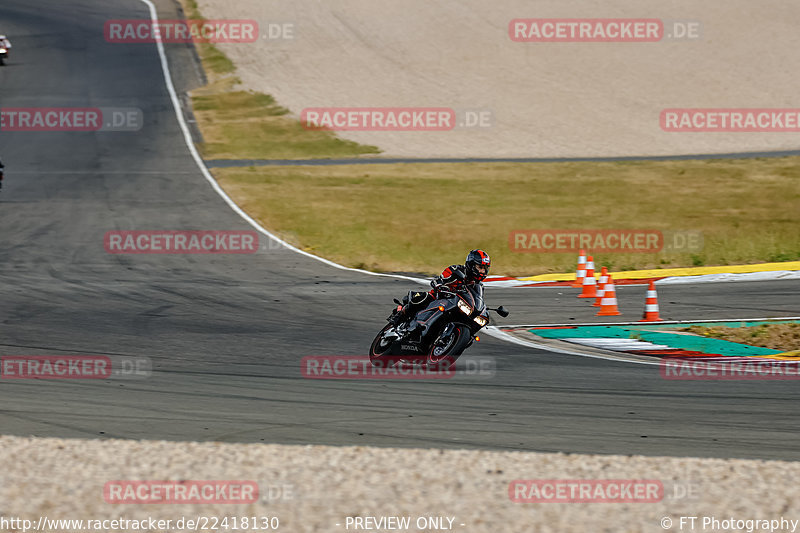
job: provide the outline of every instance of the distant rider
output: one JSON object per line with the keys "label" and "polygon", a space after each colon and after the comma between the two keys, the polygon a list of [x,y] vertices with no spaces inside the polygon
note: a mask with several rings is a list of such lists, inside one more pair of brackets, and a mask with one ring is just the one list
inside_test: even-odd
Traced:
{"label": "distant rider", "polygon": [[[491,259],[487,253],[478,248],[469,252],[464,265],[452,265],[448,267],[438,276],[430,282],[432,288],[429,292],[417,291],[410,291],[403,299],[403,305],[399,305],[390,318],[393,325],[397,327],[410,320],[423,308],[435,299],[437,292],[444,289],[455,292],[464,284],[478,284],[482,285],[482,281],[487,277],[491,264]],[[413,323],[408,332],[415,331],[419,328],[415,328]],[[464,280],[459,277],[456,272],[463,274]]]}
{"label": "distant rider", "polygon": [[6,56],[10,55],[10,50],[12,47],[11,43],[8,38],[4,35],[0,35],[0,47],[6,48],[7,52]]}

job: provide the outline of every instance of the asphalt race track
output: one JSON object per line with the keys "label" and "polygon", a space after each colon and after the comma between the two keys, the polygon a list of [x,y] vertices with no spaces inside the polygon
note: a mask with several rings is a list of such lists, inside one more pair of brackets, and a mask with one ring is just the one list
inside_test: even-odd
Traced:
{"label": "asphalt race track", "polygon": [[[14,57],[0,71],[1,107],[139,107],[145,124],[139,132],[0,132],[0,154],[7,168],[0,199],[0,355],[108,354],[150,358],[155,372],[143,380],[0,380],[0,433],[41,436],[465,448],[689,456],[800,459],[796,438],[798,382],[673,382],[661,380],[657,367],[540,352],[485,336],[468,354],[496,358],[496,376],[459,377],[442,381],[327,381],[303,379],[299,360],[306,355],[364,354],[389,311],[392,297],[402,295],[413,283],[337,269],[281,248],[253,255],[111,255],[102,247],[105,231],[133,229],[251,229],[210,187],[189,155],[164,83],[155,45],[106,44],[102,34],[105,20],[149,17],[145,6],[137,0],[4,0],[0,12],[0,28],[12,37]],[[800,281],[668,286],[660,290],[662,314],[671,319],[737,318],[798,315]],[[491,305],[503,304],[512,312],[508,324],[586,321],[593,313],[563,289],[493,289],[487,294]],[[179,92],[196,83],[196,71],[186,48],[170,47],[170,61]],[[618,294],[625,321],[640,318],[645,287],[621,287]],[[165,0],[159,6],[163,17],[175,16],[173,6]]]}

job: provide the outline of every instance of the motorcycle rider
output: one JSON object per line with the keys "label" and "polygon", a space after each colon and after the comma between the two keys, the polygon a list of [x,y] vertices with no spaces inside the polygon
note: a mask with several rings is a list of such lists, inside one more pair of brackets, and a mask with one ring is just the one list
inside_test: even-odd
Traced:
{"label": "motorcycle rider", "polygon": [[[418,336],[421,332],[417,322],[411,320],[418,312],[435,299],[436,292],[443,289],[456,292],[463,284],[480,284],[488,275],[491,264],[491,260],[488,254],[482,250],[476,249],[469,252],[463,265],[452,265],[448,267],[438,276],[430,282],[432,288],[429,292],[417,291],[411,291],[404,297],[403,301],[392,314],[390,321],[396,328],[401,335],[407,333],[411,334],[411,342],[419,342]],[[412,323],[404,327],[405,323],[410,321]],[[463,279],[459,276],[457,272],[463,274]]]}
{"label": "motorcycle rider", "polygon": [[0,48],[6,48],[7,52],[6,56],[10,55],[10,50],[12,47],[10,40],[8,39],[6,35],[0,34]]}

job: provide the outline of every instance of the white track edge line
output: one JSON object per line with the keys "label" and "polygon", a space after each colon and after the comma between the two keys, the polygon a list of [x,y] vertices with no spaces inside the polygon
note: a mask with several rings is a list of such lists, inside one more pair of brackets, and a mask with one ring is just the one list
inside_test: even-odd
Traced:
{"label": "white track edge line", "polygon": [[652,361],[633,359],[595,354],[588,354],[570,350],[556,348],[517,338],[499,329],[495,326],[486,326],[485,331],[488,335],[507,342],[545,351],[550,352],[597,359],[601,359],[618,362],[651,365],[660,365],[660,361]]}
{"label": "white track edge line", "polygon": [[[388,274],[372,272],[365,270],[344,266],[300,249],[283,240],[263,227],[239,207],[218,184],[205,165],[194,144],[188,127],[186,123],[172,79],[163,42],[157,39],[156,44],[167,89],[187,146],[194,160],[204,177],[229,206],[235,212],[259,232],[295,252],[316,260],[334,268],[376,276],[410,280],[419,283],[428,283],[425,279],[395,274]],[[157,25],[159,21],[155,6],[151,0],[139,0],[148,6],[152,22]]]}
{"label": "white track edge line", "polygon": [[544,327],[554,327],[569,326],[573,327],[596,326],[614,326],[637,325],[643,326],[652,325],[667,325],[676,324],[699,323],[738,322],[770,321],[791,320],[800,320],[800,316],[792,317],[751,318],[717,319],[687,320],[648,322],[629,322],[607,323],[581,323],[539,324],[531,324],[503,325],[499,328],[506,329]]}

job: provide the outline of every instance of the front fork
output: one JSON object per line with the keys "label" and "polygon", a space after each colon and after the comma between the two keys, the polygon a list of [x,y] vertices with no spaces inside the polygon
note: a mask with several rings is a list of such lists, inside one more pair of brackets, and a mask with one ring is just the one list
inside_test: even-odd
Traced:
{"label": "front fork", "polygon": [[[442,331],[438,336],[438,338],[446,338],[454,332],[456,326],[456,322],[450,322],[444,327]],[[470,343],[466,346],[469,347],[476,340],[478,339],[478,331],[472,333],[472,329],[467,326],[462,324],[465,327],[470,331],[470,337],[471,335]]]}

